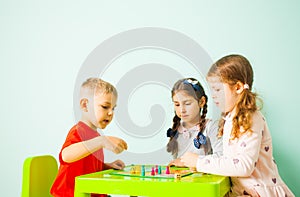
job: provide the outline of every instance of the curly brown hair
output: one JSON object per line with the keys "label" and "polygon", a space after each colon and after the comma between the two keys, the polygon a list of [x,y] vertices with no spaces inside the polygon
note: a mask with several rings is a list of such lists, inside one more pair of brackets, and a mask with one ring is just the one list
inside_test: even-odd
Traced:
{"label": "curly brown hair", "polygon": [[[250,63],[244,56],[234,54],[223,57],[213,64],[210,69],[207,75],[208,80],[211,77],[218,77],[222,83],[225,83],[232,87],[238,83],[246,84],[250,87],[244,89],[239,96],[235,106],[236,113],[233,118],[233,127],[231,133],[231,139],[239,138],[242,135],[247,132],[252,133],[251,127],[252,125],[252,116],[254,112],[258,110],[257,100],[261,101],[258,97],[256,93],[252,92],[253,78],[253,71],[252,67]],[[223,129],[225,121],[224,118],[221,118],[219,124],[219,130],[218,135],[219,137],[223,135]],[[223,117],[227,115],[223,111],[222,115]]]}

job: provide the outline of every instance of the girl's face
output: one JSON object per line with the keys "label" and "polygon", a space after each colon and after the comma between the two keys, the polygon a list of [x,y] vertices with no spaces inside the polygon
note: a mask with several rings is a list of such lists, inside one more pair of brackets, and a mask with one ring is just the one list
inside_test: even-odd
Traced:
{"label": "girl's face", "polygon": [[201,104],[192,96],[191,96],[184,91],[185,90],[181,90],[179,91],[172,97],[173,101],[176,115],[185,123],[185,126],[190,127],[191,127],[198,123],[200,119],[200,109],[201,105],[205,105],[201,103]]}
{"label": "girl's face", "polygon": [[238,94],[236,92],[233,87],[229,86],[230,85],[226,83],[222,83],[218,77],[210,77],[208,80],[210,86],[212,91],[212,97],[214,102],[221,111],[227,113],[227,112],[231,112],[234,108],[238,98]]}

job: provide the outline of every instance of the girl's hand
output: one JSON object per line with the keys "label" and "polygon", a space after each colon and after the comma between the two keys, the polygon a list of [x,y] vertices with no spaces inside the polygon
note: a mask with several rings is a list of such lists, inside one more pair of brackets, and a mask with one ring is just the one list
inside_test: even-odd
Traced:
{"label": "girl's hand", "polygon": [[111,136],[100,136],[103,137],[103,148],[105,148],[117,154],[118,154],[124,151],[125,150],[127,150],[127,143],[123,140],[119,138]]}
{"label": "girl's hand", "polygon": [[106,163],[106,165],[109,169],[113,169],[120,170],[124,169],[125,165],[123,161],[119,160],[117,160],[111,163]]}
{"label": "girl's hand", "polygon": [[172,160],[169,164],[169,166],[174,166],[172,165],[179,167],[185,167],[183,161],[182,163],[180,158],[176,158],[178,159]]}
{"label": "girl's hand", "polygon": [[198,155],[194,153],[188,152],[186,153],[181,157],[181,161],[184,165],[185,166],[192,168],[196,167],[197,163],[197,160],[199,155]]}

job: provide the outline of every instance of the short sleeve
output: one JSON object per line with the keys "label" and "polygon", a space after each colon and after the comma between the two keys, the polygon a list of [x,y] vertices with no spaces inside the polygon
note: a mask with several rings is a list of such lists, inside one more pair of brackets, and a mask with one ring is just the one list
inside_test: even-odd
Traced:
{"label": "short sleeve", "polygon": [[67,147],[71,145],[72,144],[74,144],[82,141],[82,140],[79,135],[77,131],[77,129],[73,129],[73,127],[69,132],[63,145],[60,151],[59,155],[59,159],[60,163],[65,163],[62,158],[62,150]]}

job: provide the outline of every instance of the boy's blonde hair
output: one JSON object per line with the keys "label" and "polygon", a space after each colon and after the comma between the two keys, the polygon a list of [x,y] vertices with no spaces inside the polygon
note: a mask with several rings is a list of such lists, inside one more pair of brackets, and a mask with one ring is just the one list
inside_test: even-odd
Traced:
{"label": "boy's blonde hair", "polygon": [[116,88],[111,84],[110,83],[103,80],[99,78],[89,78],[84,82],[82,83],[81,88],[80,95],[83,96],[83,92],[87,91],[92,94],[94,95],[102,93],[107,94],[107,93],[111,93],[115,95],[116,97],[118,96]]}

